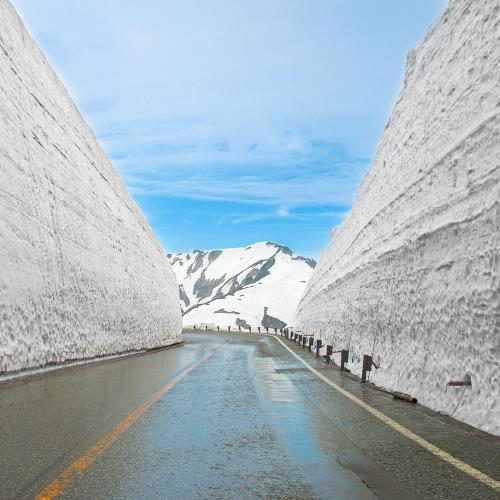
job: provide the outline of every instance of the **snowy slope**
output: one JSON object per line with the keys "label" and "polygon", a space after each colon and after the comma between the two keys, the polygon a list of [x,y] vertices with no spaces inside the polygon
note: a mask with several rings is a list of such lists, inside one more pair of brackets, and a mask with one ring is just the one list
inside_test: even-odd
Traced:
{"label": "snowy slope", "polygon": [[[500,207],[500,7],[496,0],[454,0],[429,30],[421,44],[409,53],[404,84],[383,134],[373,165],[361,185],[351,212],[343,224],[333,232],[331,242],[323,253],[297,310],[297,325],[319,335],[338,348],[351,348],[351,370],[360,374],[362,354],[373,354],[382,366],[372,373],[372,380],[385,387],[411,393],[426,405],[493,433],[500,434]],[[450,380],[472,380],[472,388],[446,387]]]}
{"label": "snowy slope", "polygon": [[0,300],[0,372],[24,369],[62,361],[163,345],[173,342],[181,331],[181,318],[175,277],[156,238],[64,88],[31,38],[14,9],[7,0],[0,0]]}
{"label": "snowy slope", "polygon": [[259,242],[244,248],[231,248],[222,250],[202,251],[197,250],[189,253],[168,254],[173,269],[180,284],[180,294],[184,325],[189,326],[205,324],[224,327],[242,325],[278,328],[290,322],[295,308],[315,265],[314,260],[294,255],[287,247],[269,242]]}

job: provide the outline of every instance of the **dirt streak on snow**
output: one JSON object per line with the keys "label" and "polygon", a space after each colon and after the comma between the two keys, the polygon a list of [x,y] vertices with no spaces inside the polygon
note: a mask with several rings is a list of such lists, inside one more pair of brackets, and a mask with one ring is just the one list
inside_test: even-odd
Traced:
{"label": "dirt streak on snow", "polygon": [[[343,224],[334,230],[331,243],[323,252],[298,308],[296,324],[319,335],[337,348],[351,348],[351,370],[360,373],[362,354],[373,354],[382,366],[372,374],[372,380],[384,387],[410,393],[426,405],[490,432],[500,434],[500,210],[500,4],[494,0],[454,0],[429,30],[421,44],[409,53],[404,85],[386,127],[373,164],[361,185],[351,212]],[[449,380],[461,380],[468,376],[473,380],[471,389],[447,387]]]}

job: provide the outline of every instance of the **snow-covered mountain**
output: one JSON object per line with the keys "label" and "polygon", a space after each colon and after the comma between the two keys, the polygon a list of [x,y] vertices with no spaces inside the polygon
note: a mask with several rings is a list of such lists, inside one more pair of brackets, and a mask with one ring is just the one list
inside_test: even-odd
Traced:
{"label": "snow-covered mountain", "polygon": [[[372,371],[372,380],[387,388],[410,393],[424,404],[500,436],[500,336],[499,323],[500,285],[500,48],[498,0],[452,0],[441,16],[431,27],[421,44],[408,54],[404,84],[384,131],[374,162],[361,185],[351,212],[341,226],[335,229],[332,240],[323,253],[299,305],[294,326],[314,333],[337,349],[348,348],[351,353],[349,369],[360,374],[363,354],[373,354],[381,368]],[[470,381],[470,386],[448,387],[448,381]]]}
{"label": "snow-covered mountain", "polygon": [[289,323],[315,265],[314,260],[296,255],[287,247],[271,242],[259,242],[244,248],[232,248],[221,250],[202,251],[198,250],[188,253],[167,254],[179,284],[179,291],[184,325],[189,326],[205,324],[227,328],[228,326],[280,328]]}

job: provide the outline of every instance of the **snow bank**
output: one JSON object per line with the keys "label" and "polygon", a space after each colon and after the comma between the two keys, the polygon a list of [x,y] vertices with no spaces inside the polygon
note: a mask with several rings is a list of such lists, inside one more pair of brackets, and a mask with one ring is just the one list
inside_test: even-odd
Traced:
{"label": "snow bank", "polygon": [[260,326],[274,328],[281,328],[290,321],[315,264],[313,260],[296,255],[287,247],[271,242],[258,242],[243,248],[230,248],[222,250],[200,251],[168,255],[180,286],[181,306],[184,314],[183,321],[185,327],[206,325],[224,328],[249,325],[255,329]]}
{"label": "snow bank", "polygon": [[172,343],[181,331],[181,318],[175,277],[156,238],[57,77],[30,37],[13,7],[5,0],[0,0],[0,276],[0,372],[24,369],[62,361],[159,346]]}
{"label": "snow bank", "polygon": [[[298,326],[312,331],[338,348],[350,347],[352,371],[360,374],[362,354],[372,354],[381,366],[372,373],[372,381],[387,388],[411,393],[423,404],[492,433],[500,434],[500,212],[500,5],[494,0],[454,0],[433,25],[420,45],[409,53],[404,84],[386,127],[373,164],[361,185],[352,210],[342,225],[333,231],[331,244],[324,250],[297,310]],[[472,388],[446,387],[449,380],[462,380],[470,376]]]}

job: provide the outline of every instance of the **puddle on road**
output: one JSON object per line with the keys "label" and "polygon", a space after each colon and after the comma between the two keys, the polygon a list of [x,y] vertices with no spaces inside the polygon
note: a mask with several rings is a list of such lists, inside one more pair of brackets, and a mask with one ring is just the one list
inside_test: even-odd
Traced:
{"label": "puddle on road", "polygon": [[335,422],[318,407],[313,400],[308,398],[303,384],[311,382],[310,372],[303,367],[299,367],[287,358],[273,357],[269,350],[271,346],[267,342],[262,349],[257,348],[252,366],[255,376],[257,391],[262,397],[264,406],[278,433],[293,457],[302,467],[306,476],[323,498],[374,498],[378,496],[389,499],[412,498],[411,494],[392,478],[376,463],[349,439]]}
{"label": "puddle on road", "polygon": [[267,357],[257,357],[253,359],[253,367],[262,395],[269,400],[282,403],[286,402],[291,403],[297,403],[301,398],[295,386],[286,375],[278,373],[276,364],[273,358]]}
{"label": "puddle on road", "polygon": [[274,427],[295,461],[300,464],[304,474],[323,498],[348,498],[371,499],[375,497],[356,474],[343,467],[337,460],[343,448],[333,439],[332,422],[298,390],[297,386],[287,374],[302,371],[306,374],[306,370],[298,368],[287,359],[283,363],[267,354],[267,345],[263,357],[258,347],[252,363],[258,393],[262,396],[263,405]]}

